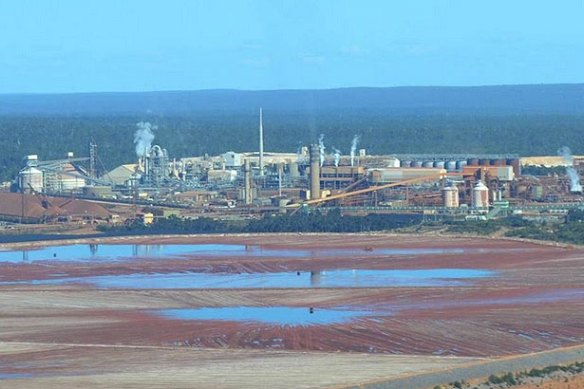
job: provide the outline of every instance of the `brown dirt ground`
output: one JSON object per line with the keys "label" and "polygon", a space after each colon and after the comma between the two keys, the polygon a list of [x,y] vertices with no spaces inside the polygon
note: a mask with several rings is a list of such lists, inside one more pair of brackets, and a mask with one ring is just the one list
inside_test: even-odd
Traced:
{"label": "brown dirt ground", "polygon": [[[319,361],[342,356],[345,366],[354,366],[353,375],[344,375],[325,364],[305,377],[288,374],[288,387],[319,387],[347,382],[349,376],[361,380],[375,379],[380,373],[366,367],[369,361],[398,354],[408,355],[421,371],[437,368],[434,363],[414,358],[436,358],[441,362],[456,361],[455,357],[494,357],[541,351],[584,343],[584,249],[503,240],[392,235],[287,235],[250,236],[145,237],[110,239],[111,243],[235,243],[284,248],[288,247],[330,249],[351,248],[363,253],[353,256],[294,258],[208,257],[194,256],[170,259],[144,259],[115,262],[50,262],[23,264],[0,264],[1,281],[42,279],[56,272],[76,276],[186,271],[237,272],[309,271],[336,268],[399,269],[447,268],[455,267],[493,269],[498,276],[455,287],[391,288],[251,289],[99,290],[87,285],[0,285],[0,343],[34,344],[30,352],[0,350],[0,373],[31,372],[35,363],[45,361],[38,371],[58,371],[58,377],[35,378],[34,382],[49,387],[84,382],[91,385],[136,382],[136,371],[150,372],[142,378],[156,382],[156,367],[143,362],[169,348],[179,353],[193,352],[196,360],[212,350],[229,359],[223,372],[209,366],[205,367],[209,385],[220,382],[228,389],[238,383],[237,375],[227,379],[222,376],[233,367],[246,383],[245,366],[259,355],[271,358],[281,352],[293,354],[297,369],[310,370],[315,362],[302,356],[309,352],[322,357]],[[368,317],[341,324],[298,327],[215,321],[186,321],[165,319],[152,314],[151,309],[241,305],[250,306],[271,306],[282,305],[317,308],[344,306],[372,309],[382,306],[392,310],[393,315]],[[104,360],[122,354],[121,347],[155,349],[146,358],[140,355],[128,370],[93,372],[103,362],[82,362],[96,354],[93,345],[100,345]],[[170,371],[178,376],[175,387],[186,385],[188,377],[201,374],[201,366],[185,368],[181,363],[173,364],[173,354],[169,353],[160,383],[168,383]],[[432,255],[385,256],[375,252],[381,248],[464,248],[463,252]],[[68,350],[62,357],[54,358],[55,350],[46,350],[47,344]],[[249,374],[271,374],[269,368],[261,369],[253,364]],[[274,369],[281,361],[279,355],[265,365]],[[12,382],[16,380],[0,380],[0,385]],[[243,358],[233,361],[230,353]],[[363,375],[357,373],[363,362]],[[84,379],[68,377],[82,374]]]}

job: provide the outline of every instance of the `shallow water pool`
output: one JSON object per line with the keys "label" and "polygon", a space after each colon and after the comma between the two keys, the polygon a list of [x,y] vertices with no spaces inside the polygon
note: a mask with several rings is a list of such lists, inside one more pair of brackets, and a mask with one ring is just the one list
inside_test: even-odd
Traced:
{"label": "shallow water pool", "polygon": [[338,323],[347,322],[357,318],[373,315],[371,311],[366,311],[352,310],[340,308],[332,309],[327,309],[315,308],[311,311],[310,307],[288,307],[284,306],[260,307],[241,306],[243,307],[212,307],[180,309],[165,309],[153,311],[155,314],[172,319],[185,320],[209,320],[247,322],[259,322],[269,324],[278,325],[301,326]]}
{"label": "shallow water pool", "polygon": [[137,244],[77,244],[73,245],[61,245],[44,247],[36,249],[16,250],[8,250],[0,251],[0,262],[31,262],[47,260],[56,261],[113,261],[122,259],[141,258],[174,258],[187,255],[205,257],[227,256],[232,257],[269,257],[292,258],[328,257],[351,257],[426,255],[455,254],[468,254],[488,252],[494,251],[478,248],[469,249],[461,248],[374,248],[363,249],[353,248],[336,249],[326,248],[303,249],[291,248],[267,248],[260,245],[228,244],[169,244],[159,245]]}
{"label": "shallow water pool", "polygon": [[262,288],[335,288],[351,287],[355,288],[370,287],[400,287],[459,286],[468,284],[468,280],[493,276],[495,272],[479,269],[452,269],[386,270],[350,269],[340,269],[312,272],[236,273],[197,273],[193,272],[177,273],[164,273],[96,276],[92,277],[66,277],[48,280],[40,280],[0,283],[5,284],[61,284],[82,283],[91,284],[104,289],[177,289]]}

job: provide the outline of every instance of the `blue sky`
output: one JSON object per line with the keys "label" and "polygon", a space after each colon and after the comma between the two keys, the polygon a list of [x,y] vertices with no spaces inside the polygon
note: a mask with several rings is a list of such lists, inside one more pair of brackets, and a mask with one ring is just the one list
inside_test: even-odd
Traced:
{"label": "blue sky", "polygon": [[0,0],[0,93],[183,90],[226,88],[246,89],[325,88],[360,86],[449,85],[471,85],[584,82],[584,1],[500,0],[479,1],[383,0],[313,0],[160,0]]}

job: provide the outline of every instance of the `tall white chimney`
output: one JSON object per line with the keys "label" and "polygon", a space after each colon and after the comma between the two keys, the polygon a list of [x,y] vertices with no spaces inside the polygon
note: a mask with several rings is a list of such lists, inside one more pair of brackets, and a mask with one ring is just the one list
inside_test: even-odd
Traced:
{"label": "tall white chimney", "polygon": [[260,106],[260,110],[259,135],[259,160],[260,176],[263,176],[264,174],[263,155],[264,151],[263,138],[263,118],[262,109]]}

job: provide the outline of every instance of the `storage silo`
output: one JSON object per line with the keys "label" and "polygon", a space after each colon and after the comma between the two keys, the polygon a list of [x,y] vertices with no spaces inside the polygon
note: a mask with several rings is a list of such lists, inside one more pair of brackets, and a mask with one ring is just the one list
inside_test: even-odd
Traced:
{"label": "storage silo", "polygon": [[448,161],[445,163],[445,167],[448,172],[452,172],[457,170],[457,162],[455,161]]}
{"label": "storage silo", "polygon": [[491,164],[491,160],[487,158],[483,158],[479,159],[479,165],[482,166],[490,166]]}
{"label": "storage silo", "polygon": [[20,171],[19,176],[19,186],[22,192],[29,192],[31,191],[42,192],[44,188],[43,175],[43,171],[33,166],[28,166]]}
{"label": "storage silo", "polygon": [[479,159],[477,158],[469,158],[467,161],[467,165],[470,166],[478,166],[479,164]]}
{"label": "storage silo", "polygon": [[290,177],[293,181],[294,180],[298,179],[300,175],[299,170],[299,166],[297,162],[291,162],[288,167],[289,167],[289,171]]}
{"label": "storage silo", "polygon": [[411,167],[422,167],[422,161],[416,160],[411,162]]}
{"label": "storage silo", "polygon": [[433,167],[438,168],[444,169],[445,167],[445,162],[443,161],[436,161],[433,163]]}
{"label": "storage silo", "polygon": [[434,162],[432,161],[425,161],[422,163],[422,167],[426,168],[430,168],[434,167]]}
{"label": "storage silo", "polygon": [[400,166],[400,161],[399,159],[395,157],[392,157],[388,159],[387,163],[387,167],[399,168]]}
{"label": "storage silo", "polygon": [[443,206],[447,208],[455,208],[459,207],[459,192],[457,187],[453,185],[442,188],[442,192],[443,202]]}
{"label": "storage silo", "polygon": [[489,189],[484,185],[482,181],[478,181],[474,187],[472,193],[472,206],[475,208],[487,208],[489,201]]}
{"label": "storage silo", "polygon": [[468,164],[467,160],[458,160],[460,161],[456,161],[456,169],[460,171],[462,171]]}
{"label": "storage silo", "polygon": [[403,160],[400,162],[400,166],[403,167],[411,167],[412,163],[412,161],[408,160]]}

